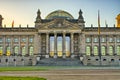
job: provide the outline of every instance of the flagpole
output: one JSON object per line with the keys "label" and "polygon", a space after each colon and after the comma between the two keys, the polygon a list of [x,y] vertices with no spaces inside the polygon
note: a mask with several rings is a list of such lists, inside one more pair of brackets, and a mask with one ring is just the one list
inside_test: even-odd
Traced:
{"label": "flagpole", "polygon": [[100,33],[100,20],[99,9],[98,11],[98,33],[99,43],[99,47],[98,51],[99,49],[98,53],[99,52],[100,64],[101,66],[101,46]]}

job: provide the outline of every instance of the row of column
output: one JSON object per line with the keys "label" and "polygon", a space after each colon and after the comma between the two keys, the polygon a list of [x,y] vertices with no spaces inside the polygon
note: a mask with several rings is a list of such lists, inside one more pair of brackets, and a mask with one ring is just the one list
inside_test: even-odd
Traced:
{"label": "row of column", "polygon": [[[49,49],[50,44],[50,40],[49,33],[46,33],[46,58],[50,57],[49,56],[50,50],[49,51],[50,47]],[[74,33],[70,33],[70,52],[72,56],[74,52]],[[62,44],[63,56],[64,57],[66,57],[65,52],[66,54],[66,33],[63,33],[63,37],[62,42],[63,46]],[[54,33],[54,56],[56,59],[57,55],[57,33]],[[41,44],[41,35],[43,34],[40,34],[39,37],[40,41],[39,39],[40,42],[40,46]],[[41,46],[38,47],[40,47],[39,51],[40,49],[40,53],[42,53],[41,50]]]}

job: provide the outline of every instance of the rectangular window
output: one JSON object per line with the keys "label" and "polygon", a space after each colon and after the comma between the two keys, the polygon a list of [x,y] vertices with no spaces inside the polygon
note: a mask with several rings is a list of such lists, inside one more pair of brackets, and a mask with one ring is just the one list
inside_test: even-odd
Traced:
{"label": "rectangular window", "polygon": [[86,40],[87,43],[91,42],[91,38],[89,37],[87,37]]}
{"label": "rectangular window", "polygon": [[3,42],[2,38],[0,38],[0,42]]}
{"label": "rectangular window", "polygon": [[22,38],[21,41],[22,42],[26,42],[26,38]]}
{"label": "rectangular window", "polygon": [[114,42],[113,38],[109,38],[109,42]]}
{"label": "rectangular window", "polygon": [[33,42],[33,38],[31,36],[29,39],[29,42]]}
{"label": "rectangular window", "polygon": [[6,38],[6,42],[11,42],[11,39],[10,38]]}
{"label": "rectangular window", "polygon": [[18,42],[19,41],[18,38],[14,38],[14,42]]}
{"label": "rectangular window", "polygon": [[106,42],[106,38],[102,37],[101,40],[101,42]]}
{"label": "rectangular window", "polygon": [[118,42],[120,42],[120,37],[117,37],[116,42],[120,43]]}
{"label": "rectangular window", "polygon": [[98,42],[98,38],[96,36],[94,39],[94,42]]}

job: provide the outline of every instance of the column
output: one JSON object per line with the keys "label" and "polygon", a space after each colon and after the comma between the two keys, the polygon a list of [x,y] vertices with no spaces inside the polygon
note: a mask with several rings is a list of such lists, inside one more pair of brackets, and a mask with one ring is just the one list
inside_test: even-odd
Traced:
{"label": "column", "polygon": [[13,41],[13,37],[11,35],[11,41],[10,45],[11,43],[10,48],[10,55],[14,55],[14,50]]}
{"label": "column", "polygon": [[35,35],[34,33],[34,55],[38,55],[39,53],[39,36],[37,32]]}
{"label": "column", "polygon": [[73,33],[71,33],[71,58],[75,57],[74,56],[74,48],[73,37]]}
{"label": "column", "polygon": [[54,33],[54,58],[57,58],[57,33]]}
{"label": "column", "polygon": [[21,39],[19,35],[19,53],[17,54],[22,55],[21,52]]}
{"label": "column", "polygon": [[46,33],[46,56],[44,57],[49,58],[49,35],[50,34]]}
{"label": "column", "polygon": [[116,40],[116,36],[114,36],[114,43],[115,41],[114,46],[114,54],[112,55],[117,55],[117,45]]}
{"label": "column", "polygon": [[107,34],[106,37],[106,55],[109,55],[109,38]]}
{"label": "column", "polygon": [[39,52],[41,55],[41,34],[39,34]]}
{"label": "column", "polygon": [[65,35],[67,34],[63,33],[62,46],[63,46],[62,51],[63,49],[63,58],[66,58],[66,39]]}
{"label": "column", "polygon": [[29,36],[26,36],[26,54],[29,55],[30,55],[29,52],[30,54],[29,49]]}
{"label": "column", "polygon": [[1,54],[6,55],[6,39],[4,35],[3,38],[3,53]]}
{"label": "column", "polygon": [[79,55],[83,55],[81,53],[81,47],[80,49],[81,46],[81,42],[80,44],[81,40],[79,39],[81,39],[80,35],[81,35],[79,32],[78,44],[79,51]]}

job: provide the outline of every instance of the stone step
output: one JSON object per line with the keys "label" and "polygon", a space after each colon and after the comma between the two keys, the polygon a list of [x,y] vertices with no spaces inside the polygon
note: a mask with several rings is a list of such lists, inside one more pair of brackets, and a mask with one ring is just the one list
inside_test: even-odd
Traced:
{"label": "stone step", "polygon": [[78,66],[82,65],[82,64],[79,59],[75,58],[74,59],[70,58],[64,58],[66,59],[60,58],[55,58],[57,59],[53,58],[49,58],[45,59],[46,58],[42,59],[36,63],[38,64],[36,65],[43,66]]}

